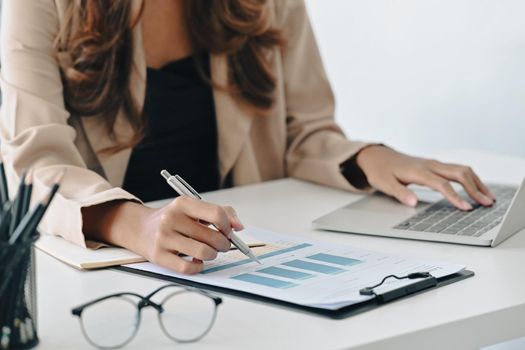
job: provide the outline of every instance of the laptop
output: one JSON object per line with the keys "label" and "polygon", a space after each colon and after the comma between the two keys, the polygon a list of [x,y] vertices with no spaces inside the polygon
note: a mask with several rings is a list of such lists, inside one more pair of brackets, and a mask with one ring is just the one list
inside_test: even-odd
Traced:
{"label": "laptop", "polygon": [[518,188],[506,185],[489,185],[490,190],[496,195],[497,200],[492,207],[487,208],[475,203],[467,197],[464,191],[459,193],[474,206],[474,210],[467,212],[458,210],[445,199],[434,202],[420,202],[416,208],[406,207],[388,196],[380,194],[375,194],[349,204],[315,220],[313,224],[314,228],[333,231],[401,238],[462,244],[494,247],[525,227],[525,178]]}

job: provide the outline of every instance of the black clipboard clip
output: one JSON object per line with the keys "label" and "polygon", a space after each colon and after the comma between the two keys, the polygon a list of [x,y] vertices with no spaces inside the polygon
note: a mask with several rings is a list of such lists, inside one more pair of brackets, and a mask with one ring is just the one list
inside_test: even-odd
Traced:
{"label": "black clipboard clip", "polygon": [[[373,295],[379,303],[385,303],[404,296],[418,292],[425,289],[435,287],[438,283],[437,279],[428,272],[416,272],[403,276],[389,275],[384,277],[381,282],[373,286],[367,287],[360,289],[360,295],[371,296]],[[390,278],[394,278],[399,280],[406,279],[421,279],[421,280],[411,284],[379,294],[375,293],[374,289],[384,284],[385,281]]]}

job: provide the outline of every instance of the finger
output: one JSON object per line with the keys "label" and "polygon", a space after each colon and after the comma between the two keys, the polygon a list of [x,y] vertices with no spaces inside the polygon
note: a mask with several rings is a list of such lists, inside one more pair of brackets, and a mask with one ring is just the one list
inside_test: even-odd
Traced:
{"label": "finger", "polygon": [[214,260],[217,256],[217,251],[208,245],[204,243],[195,240],[178,233],[168,235],[163,243],[166,250],[175,250],[186,255],[205,261]]}
{"label": "finger", "polygon": [[489,197],[481,192],[474,178],[475,175],[473,171],[468,167],[457,165],[446,164],[440,163],[434,163],[430,166],[432,170],[439,175],[448,179],[453,180],[461,184],[464,188],[468,195],[472,198],[477,202],[485,206],[490,206],[493,204],[493,200]]}
{"label": "finger", "polygon": [[203,262],[193,259],[192,261],[188,261],[168,251],[161,251],[153,260],[153,262],[158,265],[165,267],[180,273],[190,275],[198,273],[203,270]]}
{"label": "finger", "polygon": [[214,225],[224,234],[228,235],[231,230],[230,220],[224,208],[211,203],[185,196],[179,196],[171,204],[175,207],[179,207],[184,214],[196,220],[203,220]]}
{"label": "finger", "polygon": [[413,182],[417,184],[429,187],[433,189],[442,193],[447,200],[459,209],[468,211],[473,209],[472,205],[463,199],[453,188],[448,180],[428,170],[429,171],[425,171],[419,172]]}
{"label": "finger", "polygon": [[232,227],[235,231],[239,231],[244,229],[244,226],[238,217],[236,211],[230,206],[225,206],[224,208],[226,211],[230,219],[230,222]]}
{"label": "finger", "polygon": [[394,197],[400,202],[406,205],[411,207],[415,207],[418,201],[417,197],[414,192],[410,190],[405,186],[398,181],[395,177],[391,176],[383,179],[377,182],[370,182],[371,185],[386,194]]}
{"label": "finger", "polygon": [[497,199],[493,192],[484,184],[475,172],[473,172],[473,177],[475,182],[477,186],[481,191],[483,193],[489,197],[494,201]]}
{"label": "finger", "polygon": [[201,242],[218,251],[226,252],[231,248],[231,243],[227,237],[223,233],[219,232],[188,217],[184,218],[178,218],[177,222],[171,223],[171,230],[180,232],[185,236],[196,241]]}

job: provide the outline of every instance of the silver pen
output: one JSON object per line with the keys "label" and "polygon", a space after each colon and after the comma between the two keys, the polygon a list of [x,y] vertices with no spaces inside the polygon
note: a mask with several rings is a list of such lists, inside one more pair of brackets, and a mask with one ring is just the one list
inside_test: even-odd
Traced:
{"label": "silver pen", "polygon": [[[183,178],[178,175],[173,176],[166,170],[162,170],[161,174],[165,179],[170,186],[180,195],[184,195],[196,199],[203,200],[199,193],[192,188]],[[260,262],[246,243],[243,242],[232,230],[229,235],[229,239],[234,246],[245,255],[254,261],[260,264]],[[210,224],[219,231],[220,231],[214,224]]]}

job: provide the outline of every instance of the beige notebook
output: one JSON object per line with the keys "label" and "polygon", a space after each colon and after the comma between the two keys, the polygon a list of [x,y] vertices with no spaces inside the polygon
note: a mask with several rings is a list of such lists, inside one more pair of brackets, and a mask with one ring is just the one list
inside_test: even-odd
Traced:
{"label": "beige notebook", "polygon": [[[65,263],[78,269],[85,270],[101,268],[112,266],[142,262],[146,261],[146,259],[135,253],[123,248],[106,246],[96,249],[83,248],[68,241],[58,236],[46,235],[42,235],[39,240],[35,244],[37,248],[51,256]],[[242,239],[248,246],[252,247],[264,246],[265,244],[247,235],[242,234]]]}

